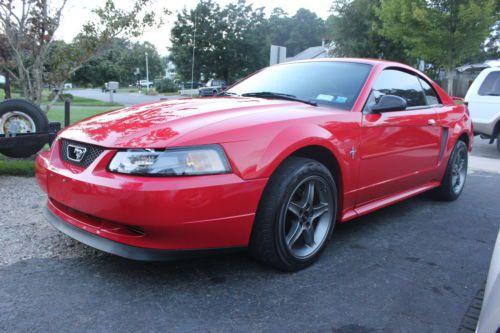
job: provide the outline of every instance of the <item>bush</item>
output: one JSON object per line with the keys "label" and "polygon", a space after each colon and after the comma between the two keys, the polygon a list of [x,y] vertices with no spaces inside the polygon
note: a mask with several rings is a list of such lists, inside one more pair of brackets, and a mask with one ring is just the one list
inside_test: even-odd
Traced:
{"label": "bush", "polygon": [[[67,99],[69,99],[71,102],[73,99],[73,95],[69,93],[61,93],[58,98],[57,101],[59,102],[63,102]],[[48,101],[50,102],[51,101],[55,98],[56,93],[55,92],[51,92],[48,97]]]}
{"label": "bush", "polygon": [[156,89],[159,93],[176,92],[178,91],[178,87],[174,82],[173,80],[167,79],[163,79],[161,80],[160,80],[155,83]]}

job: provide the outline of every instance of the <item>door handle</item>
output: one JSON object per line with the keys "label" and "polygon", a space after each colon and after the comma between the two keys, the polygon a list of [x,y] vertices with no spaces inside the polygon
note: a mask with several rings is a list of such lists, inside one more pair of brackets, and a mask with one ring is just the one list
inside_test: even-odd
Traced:
{"label": "door handle", "polygon": [[433,126],[437,125],[436,124],[436,121],[433,119],[429,119],[428,121],[428,125]]}

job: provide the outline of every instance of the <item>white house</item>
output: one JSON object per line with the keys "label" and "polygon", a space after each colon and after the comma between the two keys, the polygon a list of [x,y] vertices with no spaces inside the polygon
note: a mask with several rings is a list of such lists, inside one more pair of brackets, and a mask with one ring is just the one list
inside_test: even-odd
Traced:
{"label": "white house", "polygon": [[328,54],[334,47],[333,43],[327,44],[323,41],[321,46],[310,47],[292,57],[286,57],[286,47],[276,46],[272,45],[271,50],[270,65],[280,63],[300,60],[315,59],[332,57]]}

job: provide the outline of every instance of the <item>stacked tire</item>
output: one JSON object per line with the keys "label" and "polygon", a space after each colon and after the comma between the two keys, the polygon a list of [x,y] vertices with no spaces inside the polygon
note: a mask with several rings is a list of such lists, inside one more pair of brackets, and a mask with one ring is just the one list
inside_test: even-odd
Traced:
{"label": "stacked tire", "polygon": [[[47,117],[43,111],[37,106],[25,100],[17,99],[10,99],[0,103],[0,135],[12,135],[28,133],[47,132],[49,131],[49,122]],[[42,140],[39,142],[32,143],[28,145],[22,145],[11,148],[0,149],[0,154],[15,158],[23,158],[31,156],[35,154],[42,149],[46,142]],[[22,127],[9,125],[16,121],[30,125]],[[12,127],[14,127],[14,132],[12,132]]]}

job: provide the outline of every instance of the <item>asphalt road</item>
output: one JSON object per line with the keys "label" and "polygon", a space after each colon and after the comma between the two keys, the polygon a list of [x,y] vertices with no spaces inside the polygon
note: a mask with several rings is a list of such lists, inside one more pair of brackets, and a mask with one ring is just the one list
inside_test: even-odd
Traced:
{"label": "asphalt road", "polygon": [[478,136],[475,136],[474,139],[472,155],[475,156],[489,158],[493,159],[500,160],[500,151],[498,151],[497,147],[496,142],[493,144],[489,144],[489,139],[482,139]]}
{"label": "asphalt road", "polygon": [[[485,280],[494,242],[500,223],[500,207],[498,203],[500,176],[475,172],[469,176],[463,196],[454,203],[435,202],[425,194],[337,227],[332,241],[320,260],[310,268],[294,274],[280,273],[256,263],[244,253],[168,263],[140,263],[100,254],[50,229],[41,215],[43,195],[37,190],[34,179],[25,178],[0,177],[0,228],[0,256],[9,255],[10,261],[0,261],[0,332],[152,332],[334,332],[338,333],[397,332],[455,332],[473,296]],[[8,190],[15,184],[23,187],[24,195]],[[23,198],[17,212],[11,212],[10,205]]]}
{"label": "asphalt road", "polygon": [[[137,93],[122,92],[118,92],[113,94],[113,98],[114,102],[122,104],[125,106],[130,106],[132,105],[150,102],[160,101],[160,99],[173,99],[181,97],[179,96],[165,96],[161,95],[153,96],[148,96],[143,94]],[[69,92],[76,96],[95,99],[100,101],[109,102],[110,98],[109,93],[104,93],[99,89],[76,89]]]}

